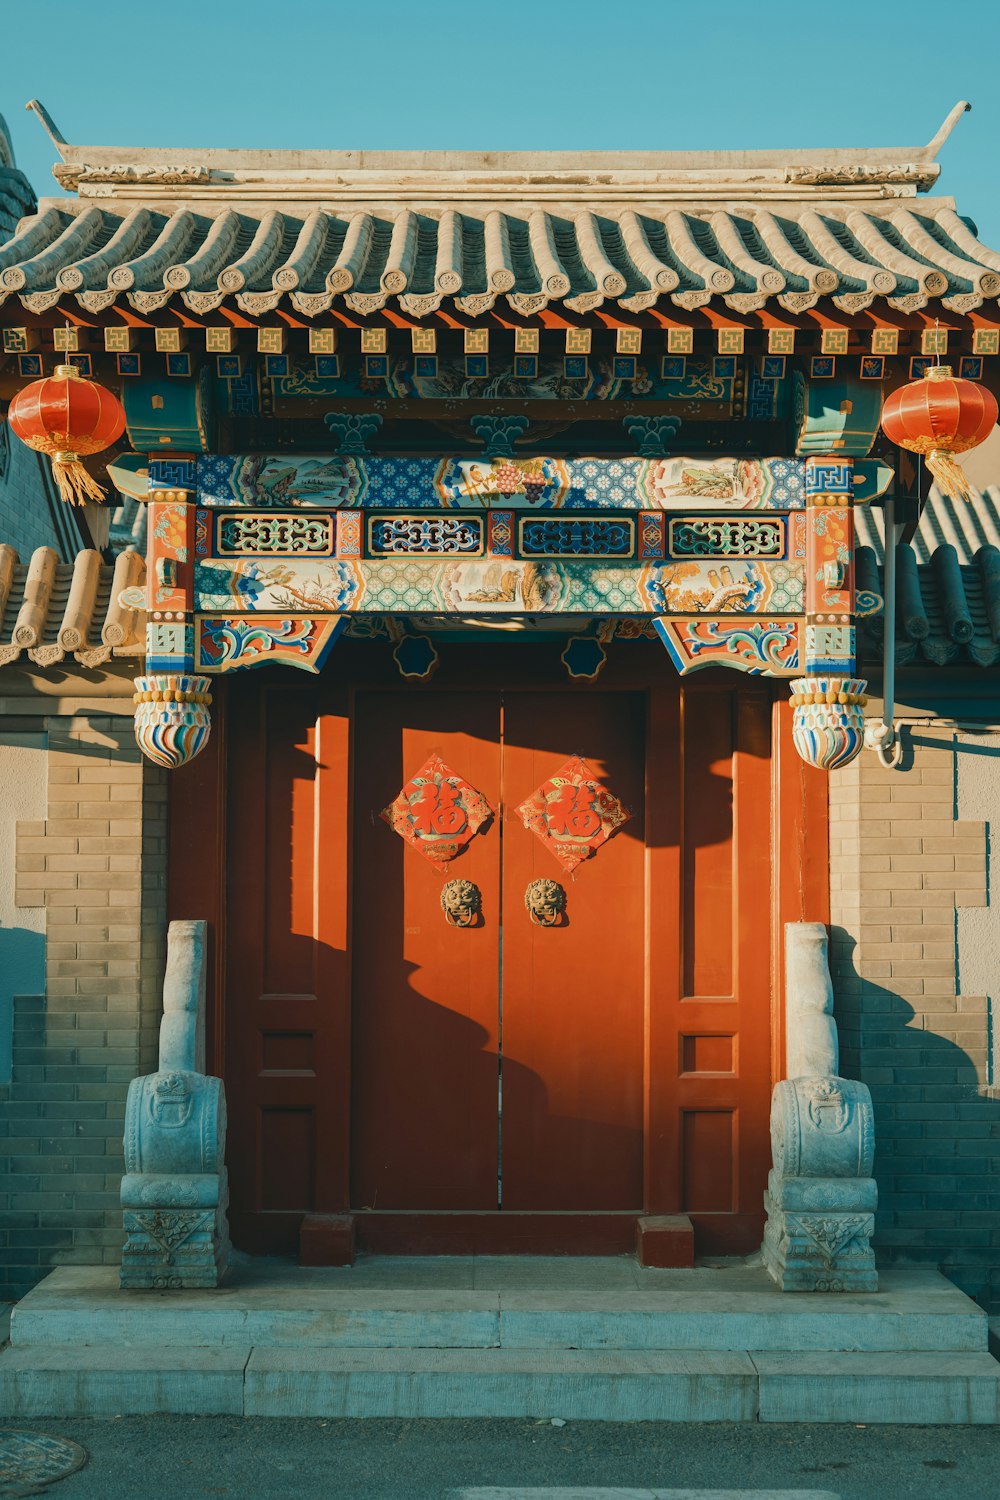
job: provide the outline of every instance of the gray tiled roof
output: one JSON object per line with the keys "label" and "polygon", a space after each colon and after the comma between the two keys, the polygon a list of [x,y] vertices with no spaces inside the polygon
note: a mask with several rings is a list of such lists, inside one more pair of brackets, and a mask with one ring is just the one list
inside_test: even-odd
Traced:
{"label": "gray tiled roof", "polygon": [[914,310],[933,302],[962,313],[1000,297],[1000,255],[983,245],[947,199],[773,203],[694,208],[646,206],[550,211],[543,208],[418,212],[410,208],[303,212],[176,209],[172,212],[144,205],[103,207],[92,198],[51,200],[0,246],[0,303],[14,297],[36,314],[68,302],[95,313],[120,302],[145,314],[174,303],[203,315],[228,303],[254,316],[283,307],[313,318],[338,305],[361,315],[394,306],[414,318],[451,306],[468,315],[484,313],[502,298],[520,316],[561,304],[578,314],[606,303],[636,312],[661,302],[691,309],[714,302],[744,313],[772,305],[799,312],[828,297],[844,311],[860,311],[880,298],[896,309]]}
{"label": "gray tiled roof", "polygon": [[[897,548],[897,662],[902,666],[914,664],[948,665],[966,663],[990,667],[1000,664],[1000,487],[990,486],[967,502],[953,500],[933,488],[912,541]],[[884,561],[883,512],[874,508],[856,508],[856,571],[858,588],[882,593]],[[874,616],[860,621],[859,655],[875,661],[882,655],[882,616]]]}

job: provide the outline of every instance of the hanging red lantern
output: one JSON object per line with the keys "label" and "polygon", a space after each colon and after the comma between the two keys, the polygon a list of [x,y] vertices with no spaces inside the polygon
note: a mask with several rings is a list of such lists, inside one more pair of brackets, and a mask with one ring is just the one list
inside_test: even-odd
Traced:
{"label": "hanging red lantern", "polygon": [[83,378],[74,365],[58,365],[51,376],[31,383],[19,391],[10,403],[7,418],[11,429],[28,447],[51,457],[53,476],[63,499],[74,504],[103,500],[106,492],[86,470],[80,459],[106,449],[117,441],[125,427],[125,411],[116,396],[96,382]]}
{"label": "hanging red lantern", "polygon": [[981,384],[954,376],[949,365],[935,365],[926,370],[924,379],[910,383],[892,393],[885,402],[881,418],[882,430],[898,446],[926,457],[928,467],[942,490],[956,498],[970,499],[973,491],[966,475],[955,459],[955,454],[973,449],[984,441],[998,421],[998,404],[992,393]]}

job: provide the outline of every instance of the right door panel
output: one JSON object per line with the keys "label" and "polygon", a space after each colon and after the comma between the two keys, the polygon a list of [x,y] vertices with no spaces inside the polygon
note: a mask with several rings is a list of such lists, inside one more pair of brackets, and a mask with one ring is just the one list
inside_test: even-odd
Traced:
{"label": "right door panel", "polygon": [[[505,693],[504,697],[503,754],[502,1122],[502,1207],[512,1210],[642,1210],[645,923],[644,699],[641,693]],[[517,807],[574,755],[582,756],[592,774],[630,810],[629,820],[571,874],[516,814]],[[561,926],[535,926],[525,905],[525,889],[540,876],[558,881],[566,891],[566,912]]]}
{"label": "right door panel", "polygon": [[680,692],[658,689],[651,693],[649,727],[649,845],[651,906],[649,984],[649,1143],[646,1190],[647,1213],[691,1213],[702,1252],[743,1251],[756,1243],[762,1213],[761,1192],[769,1161],[771,922],[770,702],[766,691],[754,684],[684,685]]}

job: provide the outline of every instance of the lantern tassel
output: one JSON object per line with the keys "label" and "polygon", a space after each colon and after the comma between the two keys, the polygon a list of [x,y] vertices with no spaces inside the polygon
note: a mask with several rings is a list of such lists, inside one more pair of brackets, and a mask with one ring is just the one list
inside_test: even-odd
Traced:
{"label": "lantern tassel", "polygon": [[968,501],[972,499],[974,491],[965,472],[957,462],[953,453],[942,449],[933,449],[927,456],[927,466],[942,491],[954,498]]}
{"label": "lantern tassel", "polygon": [[89,501],[102,502],[105,498],[106,492],[96,480],[92,477],[78,458],[70,460],[54,458],[51,465],[53,477],[63,500],[72,505],[82,505]]}

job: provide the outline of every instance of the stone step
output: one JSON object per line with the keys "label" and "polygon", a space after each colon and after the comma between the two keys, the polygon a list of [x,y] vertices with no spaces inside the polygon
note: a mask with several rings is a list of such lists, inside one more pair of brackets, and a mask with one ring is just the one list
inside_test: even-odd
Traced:
{"label": "stone step", "polygon": [[8,1348],[0,1354],[0,1412],[7,1423],[16,1418],[85,1416],[102,1417],[163,1413],[201,1415],[243,1415],[244,1405],[244,1373],[249,1350],[168,1347],[122,1348],[53,1345],[42,1348]]}
{"label": "stone step", "polygon": [[319,1348],[618,1349],[673,1350],[874,1351],[927,1350],[979,1353],[987,1349],[986,1313],[937,1272],[922,1269],[884,1272],[882,1290],[874,1294],[782,1294],[759,1269],[644,1272],[652,1283],[606,1290],[445,1287],[368,1286],[354,1271],[290,1272],[287,1281],[238,1284],[215,1291],[120,1291],[114,1267],[66,1267],[53,1272],[15,1307],[10,1340],[16,1348],[84,1344],[111,1347]]}
{"label": "stone step", "polygon": [[759,1376],[759,1417],[760,1421],[931,1424],[995,1424],[1000,1422],[1000,1364],[987,1353],[908,1352],[890,1353],[766,1353],[752,1354]]}
{"label": "stone step", "polygon": [[757,1376],[748,1354],[710,1351],[471,1350],[270,1349],[254,1349],[246,1369],[245,1412],[255,1416],[311,1415],[329,1417],[562,1417],[567,1420],[636,1421],[753,1421],[757,1412]]}
{"label": "stone step", "polygon": [[163,1347],[120,1349],[73,1346],[9,1348],[0,1355],[0,1408],[6,1419],[165,1413],[291,1417],[557,1417],[579,1421],[729,1421],[993,1424],[1000,1421],[1000,1366],[988,1354],[911,1353],[877,1354],[614,1350],[260,1348],[251,1350]]}

